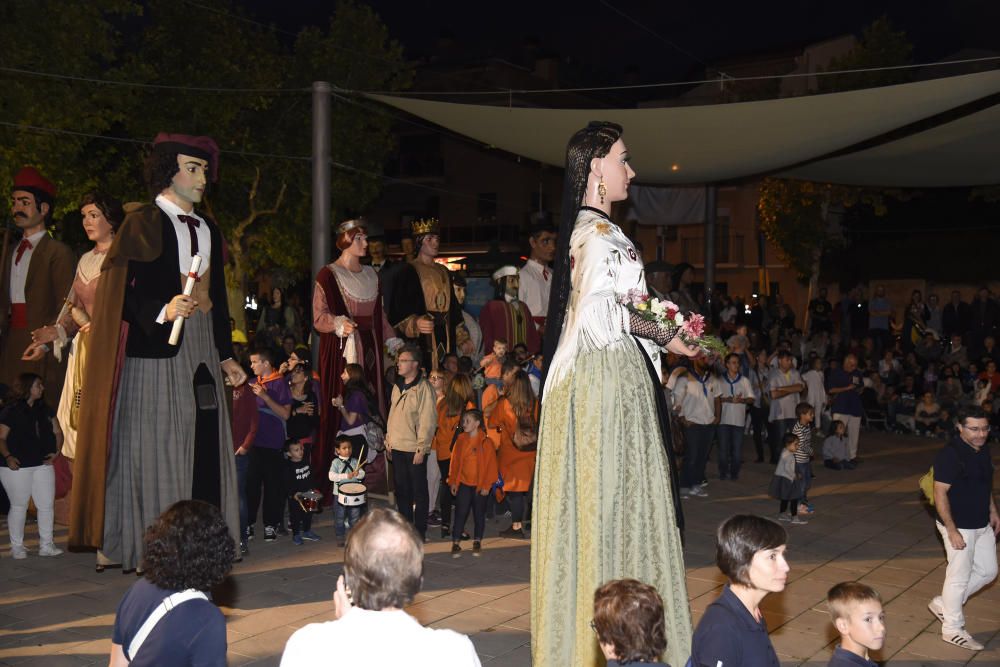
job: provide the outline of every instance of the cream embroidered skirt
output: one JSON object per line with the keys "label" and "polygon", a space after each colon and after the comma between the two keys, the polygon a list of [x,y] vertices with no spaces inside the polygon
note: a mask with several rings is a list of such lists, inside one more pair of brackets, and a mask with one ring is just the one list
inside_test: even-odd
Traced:
{"label": "cream embroidered skirt", "polygon": [[653,384],[647,369],[644,353],[630,336],[602,350],[580,354],[568,374],[557,384],[545,387],[535,479],[532,532],[531,613],[533,665],[540,667],[549,665],[595,667],[605,664],[590,624],[593,614],[593,591],[611,579],[634,578],[656,587],[664,601],[668,645],[665,658],[670,665],[684,665],[690,654],[691,624],[682,551],[671,490],[671,476],[660,430]]}

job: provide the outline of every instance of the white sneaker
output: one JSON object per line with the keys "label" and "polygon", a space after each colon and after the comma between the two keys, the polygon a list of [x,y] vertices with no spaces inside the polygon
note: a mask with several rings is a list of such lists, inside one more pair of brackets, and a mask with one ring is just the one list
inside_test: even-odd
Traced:
{"label": "white sneaker", "polygon": [[803,519],[797,515],[792,517],[790,521],[790,525],[806,525],[809,523],[807,520]]}
{"label": "white sneaker", "polygon": [[63,554],[63,550],[59,549],[53,544],[49,544],[45,545],[42,545],[39,550],[39,556],[48,557],[54,557]]}
{"label": "white sneaker", "polygon": [[931,612],[941,623],[945,622],[943,607],[943,602],[940,596],[937,596],[928,603],[928,608]]}
{"label": "white sneaker", "polygon": [[980,651],[984,649],[984,646],[975,640],[966,630],[963,629],[956,632],[942,635],[942,639],[946,642],[950,643],[959,647],[974,651]]}
{"label": "white sneaker", "polygon": [[697,487],[692,487],[691,491],[691,495],[702,497],[708,497],[708,493],[705,488],[700,486],[695,486]]}
{"label": "white sneaker", "polygon": [[27,550],[23,547],[11,547],[11,557],[18,560],[27,558]]}
{"label": "white sneaker", "polygon": [[786,512],[779,512],[777,515],[777,520],[785,522],[789,522],[793,519],[790,514]]}

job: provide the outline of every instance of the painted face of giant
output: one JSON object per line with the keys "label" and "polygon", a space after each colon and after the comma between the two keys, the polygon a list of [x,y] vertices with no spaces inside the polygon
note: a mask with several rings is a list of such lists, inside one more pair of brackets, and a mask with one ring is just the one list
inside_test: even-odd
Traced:
{"label": "painted face of giant", "polygon": [[11,212],[15,225],[21,229],[29,229],[42,224],[49,205],[45,203],[39,204],[34,193],[22,190],[13,190],[11,197]]}
{"label": "painted face of giant", "polygon": [[201,202],[207,185],[208,161],[203,159],[178,153],[177,157],[179,172],[173,176],[170,188],[179,199],[192,205]]}
{"label": "painted face of giant", "polygon": [[603,181],[607,189],[606,199],[613,202],[627,199],[629,183],[636,174],[629,164],[630,157],[627,148],[620,138],[612,146],[608,154],[604,158],[595,158],[592,169]]}
{"label": "painted face of giant", "polygon": [[510,298],[517,299],[519,290],[519,275],[515,273],[515,274],[504,277],[505,285],[505,295]]}

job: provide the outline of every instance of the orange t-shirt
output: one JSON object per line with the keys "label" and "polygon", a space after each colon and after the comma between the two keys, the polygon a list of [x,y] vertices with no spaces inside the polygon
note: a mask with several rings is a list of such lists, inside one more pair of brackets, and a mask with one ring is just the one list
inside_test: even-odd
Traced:
{"label": "orange t-shirt", "polygon": [[500,379],[502,376],[502,364],[493,357],[495,356],[491,355],[490,356],[494,360],[485,366],[484,377],[491,379]]}
{"label": "orange t-shirt", "polygon": [[451,465],[449,471],[449,485],[461,484],[475,487],[478,491],[489,490],[498,477],[496,447],[492,440],[481,430],[477,430],[473,435],[462,432],[457,439],[455,448],[452,453]]}
{"label": "orange t-shirt", "polygon": [[[461,417],[461,413],[452,417],[447,415],[447,407],[443,399],[437,403],[437,428],[432,443],[432,447],[439,461],[448,460],[452,457],[452,450],[451,445],[454,433],[460,422]],[[472,409],[476,407],[472,401],[466,403],[465,409]]]}
{"label": "orange t-shirt", "polygon": [[[510,402],[503,397],[497,404],[490,417],[488,431],[498,444],[498,469],[504,480],[504,492],[527,492],[532,482],[537,452],[520,450],[514,445],[513,436],[519,423]],[[536,401],[535,412],[536,420],[538,407]]]}

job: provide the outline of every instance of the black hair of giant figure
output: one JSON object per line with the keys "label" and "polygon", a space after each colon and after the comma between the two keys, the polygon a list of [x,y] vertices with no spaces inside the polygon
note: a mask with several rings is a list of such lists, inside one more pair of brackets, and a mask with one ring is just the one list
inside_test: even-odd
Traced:
{"label": "black hair of giant figure", "polygon": [[[592,159],[606,157],[615,142],[622,137],[623,128],[615,123],[604,121],[593,121],[572,136],[567,145],[562,207],[557,236],[557,247],[553,267],[553,278],[546,322],[546,333],[543,349],[546,370],[554,354],[563,326],[571,289],[570,240],[578,213],[583,204]],[[542,379],[542,392],[547,374],[547,369]]]}
{"label": "black hair of giant figure", "polygon": [[92,205],[96,206],[111,227],[114,232],[117,232],[124,219],[125,215],[122,203],[118,200],[102,191],[96,190],[91,190],[82,197],[79,204],[80,209],[88,205]]}
{"label": "black hair of giant figure", "polygon": [[144,174],[147,191],[154,198],[171,185],[173,177],[179,172],[179,166],[177,158],[178,152],[154,150],[148,156],[144,165]]}

